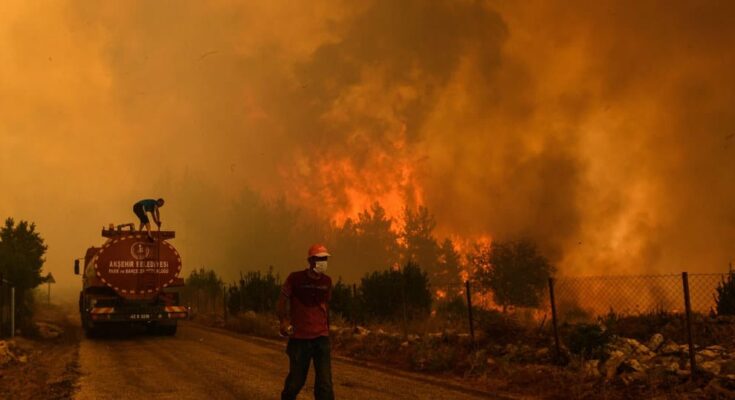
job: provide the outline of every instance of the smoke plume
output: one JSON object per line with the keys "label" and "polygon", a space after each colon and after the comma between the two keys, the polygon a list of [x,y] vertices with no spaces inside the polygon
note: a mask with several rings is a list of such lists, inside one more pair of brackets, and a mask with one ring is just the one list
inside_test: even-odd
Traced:
{"label": "smoke plume", "polygon": [[[564,274],[720,271],[732,260],[735,235],[735,110],[735,52],[735,6],[729,2],[581,1],[547,2],[376,0],[358,3],[335,0],[296,3],[284,1],[129,1],[121,3],[61,0],[42,5],[20,1],[5,2],[0,18],[0,110],[0,214],[35,221],[49,244],[47,269],[62,283],[72,283],[71,260],[99,242],[101,225],[132,221],[132,203],[144,197],[165,197],[164,228],[175,229],[186,270],[202,266],[219,269],[230,280],[241,270],[272,266],[283,274],[302,265],[310,243],[328,239],[329,223],[338,225],[378,201],[396,219],[404,207],[427,206],[437,220],[437,236],[469,242],[477,238],[532,238]],[[350,254],[335,254],[335,274],[356,278],[366,271],[348,271]]]}

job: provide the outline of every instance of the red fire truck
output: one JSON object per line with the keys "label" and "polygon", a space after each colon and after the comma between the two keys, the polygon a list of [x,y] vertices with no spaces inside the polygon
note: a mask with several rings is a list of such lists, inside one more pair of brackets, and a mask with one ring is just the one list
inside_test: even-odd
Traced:
{"label": "red fire truck", "polygon": [[[131,225],[127,230],[120,227],[102,230],[102,236],[107,240],[99,247],[90,247],[83,258],[82,287],[79,298],[79,307],[83,329],[89,338],[109,330],[126,325],[144,325],[149,332],[164,335],[176,335],[177,321],[188,317],[188,308],[179,304],[179,293],[185,284],[179,276],[182,265],[181,256],[169,241],[175,237],[175,231],[163,231],[153,232],[153,240],[150,240],[144,232],[134,231]],[[80,259],[76,259],[74,264],[75,274],[80,275]]]}

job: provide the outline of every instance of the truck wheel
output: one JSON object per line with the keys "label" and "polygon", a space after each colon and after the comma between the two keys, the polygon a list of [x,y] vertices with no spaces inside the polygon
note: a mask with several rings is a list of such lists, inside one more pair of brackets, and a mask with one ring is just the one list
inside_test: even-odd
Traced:
{"label": "truck wheel", "polygon": [[94,338],[99,336],[99,331],[96,329],[89,326],[89,322],[86,318],[82,317],[81,319],[82,327],[83,331],[86,338]]}
{"label": "truck wheel", "polygon": [[159,327],[159,331],[161,335],[170,336],[174,336],[176,333],[177,329],[177,325],[165,325]]}
{"label": "truck wheel", "polygon": [[92,339],[100,337],[100,332],[99,328],[84,327],[85,338]]}
{"label": "truck wheel", "polygon": [[158,324],[154,322],[150,322],[145,326],[146,330],[146,333],[150,335],[155,335],[159,334],[159,332],[160,328]]}

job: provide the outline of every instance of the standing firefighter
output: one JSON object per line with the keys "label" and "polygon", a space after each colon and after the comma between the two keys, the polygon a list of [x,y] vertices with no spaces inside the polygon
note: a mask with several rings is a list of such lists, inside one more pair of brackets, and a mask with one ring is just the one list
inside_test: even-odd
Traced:
{"label": "standing firefighter", "polygon": [[133,211],[140,220],[139,230],[142,231],[144,225],[146,227],[148,238],[153,241],[150,223],[147,213],[151,213],[154,221],[160,230],[161,222],[159,208],[164,205],[164,200],[160,198],[156,200],[148,199],[142,200],[134,204]]}
{"label": "standing firefighter", "polygon": [[314,396],[316,400],[334,400],[332,385],[328,317],[328,303],[331,297],[332,285],[331,278],[326,275],[327,260],[330,255],[324,245],[314,244],[308,251],[308,269],[291,273],[283,284],[277,306],[281,335],[289,337],[286,351],[289,357],[289,371],[281,396],[281,400],[295,400],[306,381],[309,365],[313,359],[315,374]]}

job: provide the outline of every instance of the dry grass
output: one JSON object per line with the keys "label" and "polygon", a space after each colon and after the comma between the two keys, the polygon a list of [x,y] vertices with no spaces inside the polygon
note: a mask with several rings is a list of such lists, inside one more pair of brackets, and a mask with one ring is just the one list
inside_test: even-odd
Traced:
{"label": "dry grass", "polygon": [[[352,324],[337,315],[332,318],[332,345],[335,353],[358,359],[375,362],[408,370],[453,377],[492,391],[502,391],[548,399],[696,399],[713,398],[705,388],[707,382],[691,382],[677,378],[652,379],[644,384],[626,386],[621,383],[605,382],[602,378],[586,377],[581,368],[583,360],[577,357],[567,366],[555,366],[552,361],[552,342],[548,324],[542,328],[540,322],[532,319],[523,319],[491,311],[477,313],[476,340],[474,344],[468,339],[466,322],[437,315],[427,318],[407,321],[377,322],[369,325],[369,334],[362,329],[354,330]],[[226,324],[221,317],[198,316],[199,321],[246,334],[269,338],[277,338],[277,321],[273,315],[260,315],[250,312],[228,318]],[[656,330],[678,330],[676,318],[660,315],[618,319],[614,328],[616,332],[629,331],[645,339]]]}
{"label": "dry grass", "polygon": [[251,335],[268,338],[279,338],[278,330],[279,330],[276,317],[272,315],[255,314],[254,312],[245,312],[228,318],[225,324],[226,328],[234,331]]}
{"label": "dry grass", "polygon": [[239,333],[266,338],[279,338],[277,318],[273,315],[257,314],[249,310],[248,312],[240,313],[236,315],[228,315],[226,321],[221,314],[203,313],[191,315],[192,320],[203,325],[227,329]]}

